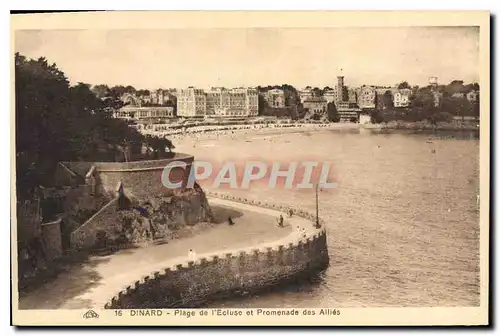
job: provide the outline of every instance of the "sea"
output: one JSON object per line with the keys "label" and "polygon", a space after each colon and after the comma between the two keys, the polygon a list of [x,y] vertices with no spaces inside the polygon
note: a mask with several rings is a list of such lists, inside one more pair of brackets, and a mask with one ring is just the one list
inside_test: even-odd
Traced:
{"label": "sea", "polygon": [[[353,129],[348,130],[328,130],[264,135],[248,135],[222,140],[206,140],[203,145],[192,149],[197,159],[224,161],[258,157],[266,160],[283,162],[306,158],[331,162],[331,169],[338,184],[336,188],[318,191],[318,214],[326,220],[330,265],[326,270],[311,279],[279,287],[270,292],[212,302],[207,307],[233,308],[362,307],[447,307],[480,306],[479,251],[479,135],[475,132],[421,132]],[[283,189],[270,189],[264,185],[256,185],[247,190],[231,190],[235,195],[298,207],[312,211],[316,210],[316,198],[313,190]]]}

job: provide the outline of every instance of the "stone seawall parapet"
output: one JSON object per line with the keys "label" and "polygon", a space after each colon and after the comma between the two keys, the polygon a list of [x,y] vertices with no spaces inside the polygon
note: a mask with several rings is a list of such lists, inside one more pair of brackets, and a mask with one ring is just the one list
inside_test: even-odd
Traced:
{"label": "stone seawall parapet", "polygon": [[[322,227],[309,233],[303,238],[297,238],[290,235],[290,240],[287,244],[279,243],[271,243],[264,249],[251,248],[223,253],[219,255],[201,256],[195,261],[174,265],[161,271],[155,271],[137,282],[121,291],[105,304],[105,308],[111,309],[154,308],[164,308],[181,307],[192,302],[199,302],[226,292],[244,292],[269,286],[305,273],[310,273],[328,266],[329,260],[327,248],[326,230]],[[248,204],[255,204],[253,200],[207,191],[206,195]],[[293,214],[303,218],[315,220],[315,215],[296,208],[292,208]],[[266,203],[265,207],[270,209],[284,211],[287,207]]]}

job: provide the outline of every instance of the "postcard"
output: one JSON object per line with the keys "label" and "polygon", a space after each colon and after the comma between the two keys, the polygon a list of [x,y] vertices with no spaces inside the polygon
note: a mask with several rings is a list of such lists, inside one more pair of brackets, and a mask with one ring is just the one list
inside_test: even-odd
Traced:
{"label": "postcard", "polygon": [[12,322],[18,326],[301,326],[473,326],[489,324],[490,46],[490,17],[487,11],[287,12],[176,12],[172,11],[140,12],[96,12],[11,15],[12,51],[12,199]]}

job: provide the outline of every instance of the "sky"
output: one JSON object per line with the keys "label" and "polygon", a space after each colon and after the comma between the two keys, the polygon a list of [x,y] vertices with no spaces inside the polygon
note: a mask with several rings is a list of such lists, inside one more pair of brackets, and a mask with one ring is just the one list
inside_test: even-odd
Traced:
{"label": "sky", "polygon": [[30,58],[46,57],[50,63],[56,63],[74,85],[79,82],[92,84],[131,85],[137,89],[178,88],[193,86],[204,88],[215,86],[229,87],[289,84],[301,89],[307,85],[320,87],[336,85],[336,76],[343,75],[347,86],[374,85],[393,85],[407,80],[411,85],[427,85],[429,77],[436,76],[440,84],[446,84],[456,79],[463,80],[467,83],[479,80],[479,27],[397,27],[393,28],[286,28],[176,29],[154,30],[20,30],[15,33],[14,50]]}

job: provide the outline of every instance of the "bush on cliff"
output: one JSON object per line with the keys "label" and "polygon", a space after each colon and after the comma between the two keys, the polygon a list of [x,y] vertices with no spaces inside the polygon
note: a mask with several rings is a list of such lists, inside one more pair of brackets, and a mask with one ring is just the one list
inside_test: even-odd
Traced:
{"label": "bush on cliff", "polygon": [[[141,149],[145,138],[137,131],[121,120],[112,117],[112,112],[123,105],[116,94],[110,90],[104,93],[104,97],[98,98],[88,84],[81,83],[71,86],[64,73],[57,68],[56,64],[49,64],[45,58],[29,59],[17,53],[15,59],[16,158],[16,178],[18,198],[31,199],[37,185],[52,186],[56,164],[60,161],[116,161],[119,157],[130,161],[136,155],[141,154]],[[168,146],[168,140],[163,140]]]}

